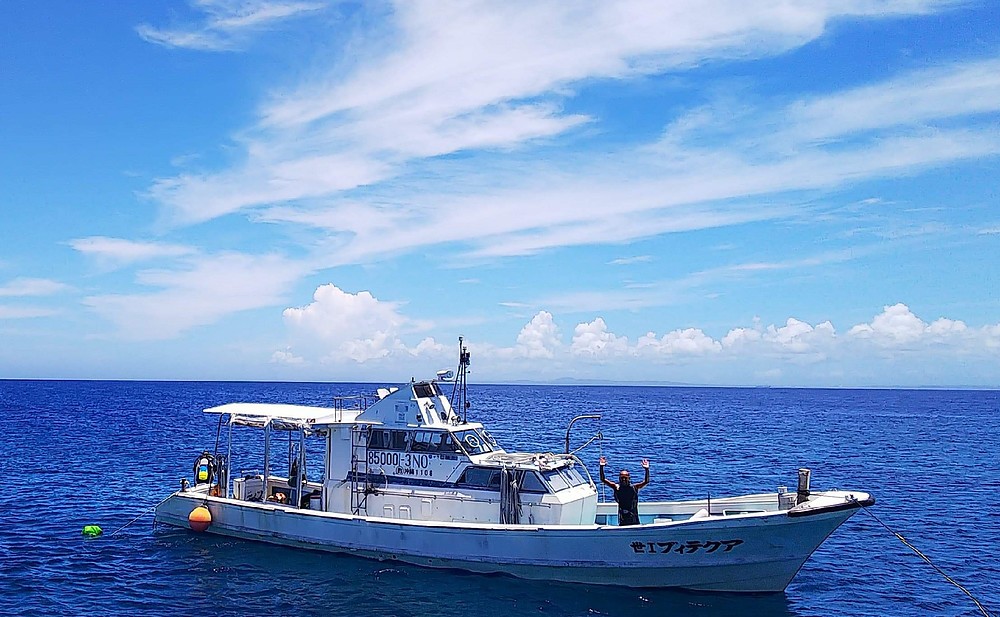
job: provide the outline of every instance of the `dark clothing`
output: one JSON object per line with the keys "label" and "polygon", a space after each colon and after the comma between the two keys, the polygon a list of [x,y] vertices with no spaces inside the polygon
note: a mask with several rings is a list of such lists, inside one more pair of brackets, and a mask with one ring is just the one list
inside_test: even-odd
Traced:
{"label": "dark clothing", "polygon": [[[638,504],[638,491],[650,482],[648,463],[644,462],[644,480],[636,484],[632,484],[625,481],[620,485],[606,479],[604,465],[600,465],[600,479],[602,483],[612,488],[615,500],[618,505],[619,526],[639,525]],[[623,471],[621,477],[624,481],[628,474]]]}
{"label": "dark clothing", "polygon": [[623,485],[614,490],[614,498],[618,505],[619,526],[639,525],[638,510],[638,490],[632,485]]}

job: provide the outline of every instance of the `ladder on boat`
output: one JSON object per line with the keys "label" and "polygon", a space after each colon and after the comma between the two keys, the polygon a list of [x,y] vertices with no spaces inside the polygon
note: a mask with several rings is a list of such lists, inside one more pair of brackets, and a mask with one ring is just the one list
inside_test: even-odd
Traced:
{"label": "ladder on boat", "polygon": [[367,515],[367,500],[369,493],[369,476],[367,452],[371,431],[371,425],[360,425],[352,428],[351,467],[351,510],[354,515]]}

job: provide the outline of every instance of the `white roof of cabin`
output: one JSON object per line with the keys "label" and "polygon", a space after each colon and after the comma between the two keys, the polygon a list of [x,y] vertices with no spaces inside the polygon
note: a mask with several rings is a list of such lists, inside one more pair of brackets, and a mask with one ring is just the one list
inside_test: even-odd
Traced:
{"label": "white roof of cabin", "polygon": [[[360,410],[347,410],[322,407],[285,404],[250,403],[230,403],[219,406],[205,409],[204,413],[223,414],[230,414],[230,423],[240,425],[262,427],[270,424],[278,428],[297,428],[338,424],[356,424]],[[366,424],[378,424],[371,422],[366,422]]]}

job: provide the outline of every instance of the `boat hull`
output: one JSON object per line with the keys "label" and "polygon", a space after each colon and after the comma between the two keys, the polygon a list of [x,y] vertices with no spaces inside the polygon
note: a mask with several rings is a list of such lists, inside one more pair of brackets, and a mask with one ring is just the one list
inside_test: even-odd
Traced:
{"label": "boat hull", "polygon": [[344,553],[435,568],[450,568],[482,573],[501,573],[528,579],[647,588],[679,588],[707,591],[740,592],[782,592],[814,550],[862,505],[873,500],[863,494],[856,500],[835,499],[830,506],[656,523],[630,527],[595,525],[567,526],[501,525],[417,521],[345,515],[209,496],[191,491],[175,493],[155,509],[157,523],[188,528],[188,515],[197,506],[206,505],[213,520],[206,532],[289,546]]}

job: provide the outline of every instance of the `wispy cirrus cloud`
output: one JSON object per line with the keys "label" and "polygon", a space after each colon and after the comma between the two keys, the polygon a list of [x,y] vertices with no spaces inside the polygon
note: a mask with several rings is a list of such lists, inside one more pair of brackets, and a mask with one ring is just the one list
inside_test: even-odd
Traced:
{"label": "wispy cirrus cloud", "polygon": [[[538,165],[530,150],[539,147],[551,156],[557,139],[596,119],[562,109],[580,83],[594,79],[619,80],[686,69],[706,61],[774,55],[818,38],[831,20],[846,17],[880,17],[942,10],[955,4],[933,0],[889,2],[857,1],[834,4],[798,3],[764,6],[719,0],[666,5],[654,2],[594,3],[584,8],[556,2],[443,4],[432,2],[400,3],[390,15],[391,26],[355,32],[350,62],[338,57],[330,69],[305,77],[298,86],[279,90],[262,106],[259,124],[242,133],[239,144],[248,155],[242,163],[216,173],[188,174],[159,179],[148,192],[181,224],[197,222],[245,209],[284,204],[264,219],[297,221],[331,218],[353,206],[364,214],[359,226],[387,228],[400,219],[436,222],[437,209],[413,198],[416,192],[439,192],[448,184],[479,187],[475,197],[511,197],[498,190],[500,170],[488,155],[503,150],[505,165],[517,167],[524,193],[539,186],[573,187],[607,161],[605,154],[574,157],[575,166]],[[610,163],[624,169],[642,168],[640,173],[609,173],[616,208],[628,207],[637,174],[648,195],[642,211],[658,211],[676,202],[688,203],[782,190],[783,186],[768,186],[768,177],[798,170],[797,178],[828,161],[764,166],[757,180],[745,177],[756,170],[756,162],[698,152],[687,145],[663,182],[664,155],[629,151]],[[530,252],[565,242],[593,241],[593,230],[580,228],[566,204],[554,224],[531,219],[517,230],[528,237],[508,238],[509,249],[483,249],[483,254]],[[709,186],[724,173],[705,173],[721,162],[720,172],[736,172],[745,182],[728,182],[729,191],[689,191],[687,185]],[[437,157],[461,152],[485,154],[465,169]],[[682,197],[650,205],[652,194],[678,190]],[[566,224],[551,237],[532,231],[533,226]],[[392,185],[393,180],[415,173],[426,181]],[[693,224],[668,222],[652,217],[661,231]],[[359,230],[330,224],[328,231],[350,236]],[[360,186],[376,193],[366,200],[349,194]],[[842,171],[847,177],[863,176],[855,165]],[[481,187],[485,175],[495,178],[493,185]],[[522,209],[529,213],[538,202],[527,202]],[[576,194],[562,191],[567,204]],[[686,212],[670,219],[692,218]],[[838,182],[827,173],[826,183]]]}
{"label": "wispy cirrus cloud", "polygon": [[610,265],[629,265],[637,263],[644,263],[652,261],[653,259],[651,255],[638,255],[636,256],[617,258],[607,263]]}
{"label": "wispy cirrus cloud", "polygon": [[171,339],[193,328],[213,323],[225,316],[242,311],[281,304],[294,283],[309,270],[307,265],[276,254],[254,255],[234,253],[187,257],[172,269],[144,270],[137,274],[136,284],[159,289],[155,291],[124,294],[106,294],[90,296],[83,300],[84,304],[114,324],[120,337],[135,340],[158,340]]}
{"label": "wispy cirrus cloud", "polygon": [[101,236],[92,236],[71,240],[68,244],[74,249],[82,254],[95,258],[104,264],[114,266],[125,265],[157,258],[170,257],[177,257],[194,254],[197,250],[189,246],[157,242],[147,242]]}
{"label": "wispy cirrus cloud", "polygon": [[53,316],[59,314],[59,310],[40,307],[16,306],[10,306],[0,305],[0,320],[12,320],[29,319]]}
{"label": "wispy cirrus cloud", "polygon": [[28,297],[47,296],[65,292],[72,289],[70,285],[49,279],[21,277],[11,280],[4,284],[0,285],[0,297]]}
{"label": "wispy cirrus cloud", "polygon": [[167,47],[207,51],[232,51],[242,48],[253,34],[273,27],[279,22],[324,8],[327,2],[283,0],[190,0],[191,7],[200,15],[187,23],[165,28],[143,23],[135,28],[137,32],[145,41]]}

